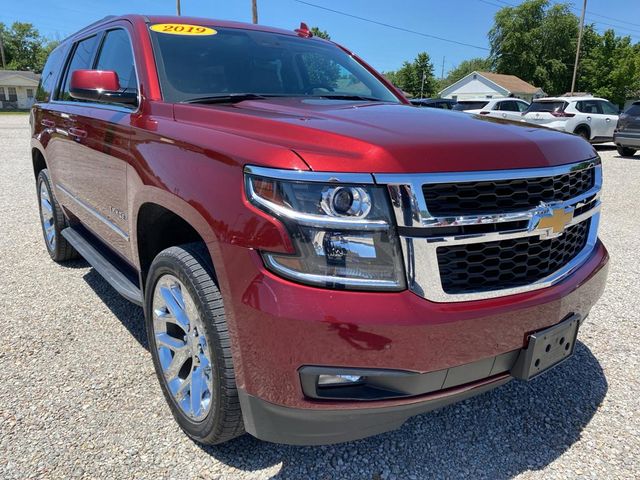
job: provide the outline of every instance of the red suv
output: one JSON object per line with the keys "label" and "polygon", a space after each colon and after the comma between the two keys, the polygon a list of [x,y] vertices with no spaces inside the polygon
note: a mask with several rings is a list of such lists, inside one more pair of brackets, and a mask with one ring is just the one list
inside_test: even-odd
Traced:
{"label": "red suv", "polygon": [[55,262],[82,255],[121,295],[144,308],[149,346],[161,387],[176,420],[189,436],[203,443],[220,443],[245,432],[268,441],[297,444],[320,444],[351,440],[398,428],[408,417],[484,392],[516,378],[529,379],[568,358],[574,350],[578,328],[604,288],[608,255],[597,236],[603,168],[592,146],[578,137],[532,126],[414,107],[376,71],[342,46],[314,37],[304,25],[292,32],[252,25],[193,18],[127,15],[102,19],[63,41],[48,59],[31,117],[33,162],[45,244]]}

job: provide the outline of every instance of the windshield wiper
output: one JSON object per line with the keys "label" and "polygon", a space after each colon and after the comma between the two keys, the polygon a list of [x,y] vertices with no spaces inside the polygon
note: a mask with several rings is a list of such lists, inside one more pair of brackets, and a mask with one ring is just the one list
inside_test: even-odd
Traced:
{"label": "windshield wiper", "polygon": [[368,101],[383,102],[383,100],[376,98],[358,95],[350,95],[330,94],[322,95],[317,95],[317,97],[322,98],[332,99],[347,100],[356,100]]}
{"label": "windshield wiper", "polygon": [[227,103],[236,103],[247,100],[258,100],[267,99],[269,95],[262,95],[251,93],[237,93],[231,94],[199,97],[193,98],[182,101],[181,103],[199,103],[204,104]]}

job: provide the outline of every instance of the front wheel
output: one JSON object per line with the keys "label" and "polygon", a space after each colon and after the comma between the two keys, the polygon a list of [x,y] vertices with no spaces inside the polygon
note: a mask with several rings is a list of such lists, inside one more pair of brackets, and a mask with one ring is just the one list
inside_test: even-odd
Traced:
{"label": "front wheel", "polygon": [[632,156],[636,153],[637,150],[632,148],[627,147],[617,146],[617,151],[620,156],[625,156],[623,157]]}
{"label": "front wheel", "polygon": [[221,295],[215,282],[205,247],[199,244],[189,244],[163,250],[154,260],[149,271],[145,299],[146,324],[150,349],[163,393],[178,424],[190,437],[203,444],[216,444],[224,442],[242,434],[244,430],[235,381],[230,342]]}

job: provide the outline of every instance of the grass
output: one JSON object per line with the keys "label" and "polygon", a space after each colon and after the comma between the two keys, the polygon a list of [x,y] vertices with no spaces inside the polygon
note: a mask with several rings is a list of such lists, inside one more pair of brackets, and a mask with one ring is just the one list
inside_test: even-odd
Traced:
{"label": "grass", "polygon": [[0,110],[0,115],[21,115],[28,114],[29,112],[29,110]]}

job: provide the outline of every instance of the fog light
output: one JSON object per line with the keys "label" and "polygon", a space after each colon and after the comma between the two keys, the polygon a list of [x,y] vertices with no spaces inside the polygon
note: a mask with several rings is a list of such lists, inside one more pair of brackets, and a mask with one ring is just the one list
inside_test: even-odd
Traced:
{"label": "fog light", "polygon": [[318,376],[318,386],[323,386],[353,385],[363,381],[364,377],[355,375],[330,375],[322,374]]}

